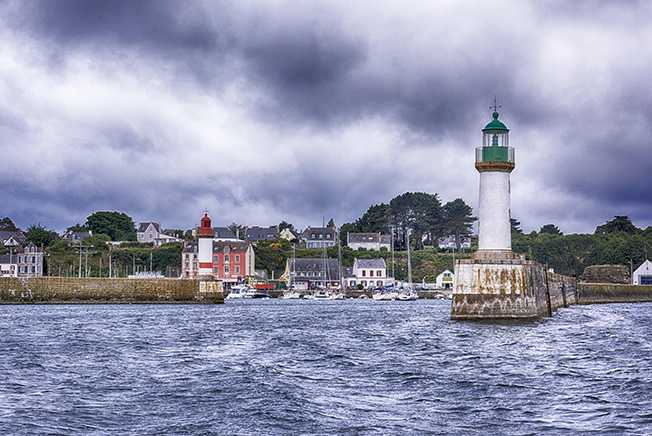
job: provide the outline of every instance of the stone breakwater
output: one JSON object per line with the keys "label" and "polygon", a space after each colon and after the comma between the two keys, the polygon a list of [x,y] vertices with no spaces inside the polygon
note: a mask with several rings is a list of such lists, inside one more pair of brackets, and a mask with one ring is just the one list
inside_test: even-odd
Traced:
{"label": "stone breakwater", "polygon": [[220,282],[194,280],[188,279],[138,279],[116,278],[74,278],[52,277],[26,278],[14,278],[2,277],[0,281],[0,303],[10,304],[49,303],[205,303],[223,303],[224,299],[222,286]]}
{"label": "stone breakwater", "polygon": [[626,303],[648,302],[652,302],[652,286],[648,285],[633,285],[606,283],[580,283],[578,286],[578,304]]}
{"label": "stone breakwater", "polygon": [[503,261],[495,260],[465,259],[458,261],[456,268],[456,282],[451,305],[451,318],[459,320],[526,319],[535,319],[551,315],[559,308],[577,303],[577,286],[574,278],[548,271],[544,266],[535,262],[518,259],[511,259]]}

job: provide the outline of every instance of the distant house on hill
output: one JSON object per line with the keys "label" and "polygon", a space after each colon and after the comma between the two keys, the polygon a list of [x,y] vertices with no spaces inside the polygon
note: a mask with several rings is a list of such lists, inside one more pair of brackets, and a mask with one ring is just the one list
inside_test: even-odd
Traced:
{"label": "distant house on hill", "polygon": [[354,250],[362,249],[371,250],[376,250],[378,251],[382,249],[391,250],[391,236],[382,234],[380,232],[366,233],[359,233],[349,232],[347,235],[347,246]]}
{"label": "distant house on hill", "polygon": [[84,241],[92,236],[92,230],[80,231],[67,230],[67,231],[63,233],[62,238],[66,241],[70,243],[78,243]]}
{"label": "distant house on hill", "polygon": [[15,247],[15,251],[11,250],[10,254],[0,256],[0,276],[7,277],[41,277],[43,274],[43,262],[44,254],[42,250],[32,243],[28,243],[23,246]]}
{"label": "distant house on hill", "polygon": [[293,284],[299,289],[315,289],[323,287],[340,287],[340,282],[339,265],[337,259],[309,258],[287,259],[285,273],[281,276],[281,280],[285,280],[289,286],[291,274],[294,274]]}
{"label": "distant house on hill", "polygon": [[279,234],[279,238],[282,239],[292,242],[296,240],[299,236],[299,234],[289,228],[284,228]]}
{"label": "distant house on hill", "polygon": [[652,285],[652,262],[647,260],[637,268],[634,272],[632,277],[632,281],[634,285]]}
{"label": "distant house on hill", "polygon": [[233,241],[238,241],[240,236],[227,227],[214,227],[214,240]]}
{"label": "distant house on hill", "polygon": [[[455,236],[451,235],[438,239],[438,245],[439,249],[444,250],[450,250],[457,249],[456,241]],[[460,242],[460,249],[471,249],[471,239],[465,236]]]}
{"label": "distant house on hill", "polygon": [[246,229],[245,239],[248,241],[253,243],[263,241],[275,241],[279,239],[279,235],[278,228],[275,226],[263,227],[257,226],[253,226]]}
{"label": "distant house on hill", "polygon": [[3,246],[8,247],[14,247],[23,245],[26,241],[26,237],[24,233],[20,230],[16,231],[6,231],[2,230],[4,231],[0,231],[0,242]]}
{"label": "distant house on hill", "polygon": [[336,229],[329,227],[308,227],[302,232],[301,239],[305,244],[306,248],[325,248],[334,247],[336,244]]}
{"label": "distant house on hill", "polygon": [[180,242],[182,241],[180,239],[173,236],[167,235],[162,232],[160,224],[156,222],[141,222],[137,229],[137,241],[141,243],[151,243],[156,246],[160,246],[167,243]]}

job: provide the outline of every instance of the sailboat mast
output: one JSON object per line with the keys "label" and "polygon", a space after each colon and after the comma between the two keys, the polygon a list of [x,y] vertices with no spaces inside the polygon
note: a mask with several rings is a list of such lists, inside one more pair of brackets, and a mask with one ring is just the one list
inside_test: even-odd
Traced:
{"label": "sailboat mast", "polygon": [[342,271],[342,259],[341,244],[341,240],[339,230],[336,233],[338,248],[338,269],[340,285],[340,290],[344,290],[344,283]]}
{"label": "sailboat mast", "polygon": [[411,267],[410,246],[410,229],[408,228],[407,227],[406,234],[407,257],[408,286],[411,287],[412,285],[412,272]]}

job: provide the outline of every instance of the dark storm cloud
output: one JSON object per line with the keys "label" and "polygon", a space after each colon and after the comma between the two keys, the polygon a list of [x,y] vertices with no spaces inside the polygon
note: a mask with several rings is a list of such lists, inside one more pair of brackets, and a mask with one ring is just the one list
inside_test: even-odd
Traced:
{"label": "dark storm cloud", "polygon": [[[344,30],[340,17],[322,8],[301,8],[305,15],[286,19],[281,14],[270,14],[270,7],[245,8],[226,2],[185,2],[182,9],[177,1],[143,1],[63,0],[55,2],[34,2],[29,8],[18,2],[10,9],[15,28],[28,28],[37,38],[52,42],[56,51],[90,48],[120,57],[123,52],[134,50],[143,55],[142,62],[157,61],[170,65],[199,80],[202,85],[219,89],[225,82],[236,78],[233,64],[244,63],[246,68],[237,70],[274,97],[257,107],[257,115],[274,122],[330,124],[381,113],[437,136],[456,134],[474,120],[478,110],[486,112],[493,94],[499,95],[504,107],[525,120],[537,113],[538,118],[542,117],[542,103],[528,99],[528,104],[522,104],[522,97],[509,81],[504,68],[518,68],[518,62],[528,48],[510,42],[511,34],[496,30],[488,42],[502,44],[500,56],[508,60],[496,62],[489,53],[473,53],[434,46],[432,58],[423,59],[424,65],[406,73],[417,73],[414,78],[402,73],[401,58],[394,64],[390,59],[378,69],[362,70],[370,48],[368,42]],[[479,92],[490,88],[490,96]],[[235,75],[225,79],[225,71]]]}
{"label": "dark storm cloud", "polygon": [[[361,120],[380,118],[420,138],[396,143],[394,153],[424,153],[445,143],[470,157],[493,97],[497,95],[520,157],[551,147],[543,160],[529,163],[527,178],[536,181],[538,189],[554,188],[569,195],[568,204],[548,212],[545,221],[564,220],[573,200],[582,199],[592,204],[581,227],[588,231],[611,214],[632,214],[642,222],[652,222],[649,169],[652,165],[649,148],[652,100],[647,83],[652,55],[645,47],[650,35],[645,21],[651,8],[645,3],[555,1],[502,3],[462,18],[456,4],[411,4],[415,16],[405,15],[405,7],[384,18],[379,4],[305,3],[58,0],[49,2],[0,2],[6,22],[18,35],[25,35],[58,62],[49,65],[55,75],[75,53],[111,63],[128,72],[135,63],[150,66],[168,81],[171,94],[218,95],[235,83],[255,92],[254,104],[243,105],[254,121],[285,130],[307,129],[319,137]],[[334,210],[347,210],[339,216],[352,217],[371,203],[389,199],[409,175],[373,169],[376,144],[366,143],[357,146],[368,149],[369,163],[356,164],[344,156],[319,168],[313,160],[287,174],[280,169],[276,176],[253,174],[238,182],[239,191],[213,174],[211,194],[218,203],[242,207],[251,202],[291,212],[310,220]],[[174,178],[157,180],[157,188],[148,186],[140,168],[156,153],[184,153],[187,143],[161,145],[154,126],[133,126],[129,119],[96,122],[97,141],[86,138],[78,147],[104,145],[131,157],[125,171],[127,181],[94,196],[87,193],[99,190],[93,183],[45,192],[37,186],[17,193],[15,198],[49,201],[74,211],[109,205],[182,220],[182,215],[165,208],[155,193],[166,191],[176,202],[195,195],[202,188],[179,169],[167,168]],[[413,170],[428,177],[428,166],[448,183],[437,190],[445,191],[457,183],[461,168],[438,168],[434,160]],[[13,112],[1,111],[0,130],[19,132],[28,128]],[[524,213],[519,219],[536,227],[541,217]],[[344,170],[357,165],[361,168],[359,177]],[[98,175],[79,169],[92,181]],[[425,11],[430,15],[419,20],[418,14]],[[194,85],[176,90],[190,80]],[[308,140],[304,148],[317,147]],[[297,153],[302,160],[314,157]],[[524,203],[519,210],[533,210]]]}

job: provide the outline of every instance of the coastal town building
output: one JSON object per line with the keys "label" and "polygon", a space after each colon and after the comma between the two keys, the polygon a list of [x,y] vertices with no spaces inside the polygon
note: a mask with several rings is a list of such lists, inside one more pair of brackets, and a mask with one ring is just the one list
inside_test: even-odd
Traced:
{"label": "coastal town building", "polygon": [[15,255],[5,254],[7,255],[0,255],[0,277],[18,277],[16,257]]}
{"label": "coastal town building", "polygon": [[254,243],[264,241],[275,241],[279,239],[279,232],[276,226],[263,227],[257,226],[247,227],[245,234],[245,240]]}
{"label": "coastal town building", "polygon": [[359,287],[366,289],[393,285],[394,279],[387,276],[387,268],[384,258],[366,259],[359,259],[355,258],[352,268],[347,268],[345,272],[345,282],[347,287],[352,289]]}
{"label": "coastal town building", "polygon": [[26,237],[24,233],[20,230],[16,231],[8,231],[2,230],[0,233],[0,243],[5,247],[16,247],[21,245],[26,242]]}
{"label": "coastal town building", "polygon": [[445,290],[453,289],[454,283],[454,273],[449,270],[445,270],[439,274],[436,278],[435,283],[437,289],[447,289]]}
{"label": "coastal town building", "polygon": [[78,244],[84,241],[92,236],[92,230],[76,231],[72,230],[68,230],[62,234],[62,239],[66,241],[70,244]]}
{"label": "coastal town building", "polygon": [[379,232],[362,233],[347,232],[347,246],[354,250],[362,249],[379,251],[382,249],[391,250],[391,236],[383,234]]}
{"label": "coastal town building", "polygon": [[[236,241],[241,240],[240,237],[239,232],[235,232],[227,227],[213,227],[214,235],[214,240],[231,241]],[[196,233],[195,236],[196,238]]]}
{"label": "coastal town building", "polygon": [[286,262],[286,267],[281,279],[285,281],[289,285],[291,281],[295,288],[303,290],[323,288],[325,287],[340,288],[340,279],[339,264],[337,259],[311,258],[298,258],[296,259],[288,259]]}
{"label": "coastal town building", "polygon": [[636,269],[632,275],[632,283],[635,285],[652,285],[652,263],[650,260],[646,260]]}
{"label": "coastal town building", "polygon": [[[442,238],[439,238],[438,243],[438,248],[441,250],[453,250],[457,249],[456,239],[454,235],[450,235]],[[467,250],[471,249],[471,239],[466,237],[461,238],[460,245],[460,249]]]}
{"label": "coastal town building", "polygon": [[43,266],[44,252],[38,247],[32,243],[28,243],[23,246],[19,246],[11,247],[10,253],[0,256],[0,276],[5,277],[39,277],[43,276]]}
{"label": "coastal town building", "polygon": [[301,239],[306,248],[327,248],[334,247],[336,244],[337,233],[335,229],[330,227],[308,227],[302,232]]}
{"label": "coastal town building", "polygon": [[298,239],[299,235],[296,232],[289,228],[285,228],[279,232],[279,238],[282,239],[292,242]]}
{"label": "coastal town building", "polygon": [[182,278],[195,278],[199,277],[210,278],[232,283],[240,282],[247,277],[253,277],[255,273],[255,254],[251,242],[234,239],[225,240],[216,238],[215,233],[211,225],[211,219],[206,213],[201,221],[201,225],[197,232],[197,241],[186,242],[182,250]]}
{"label": "coastal town building", "polygon": [[140,222],[137,231],[137,241],[141,243],[151,243],[157,247],[167,243],[181,242],[180,238],[164,234],[161,230],[160,224],[156,222]]}

